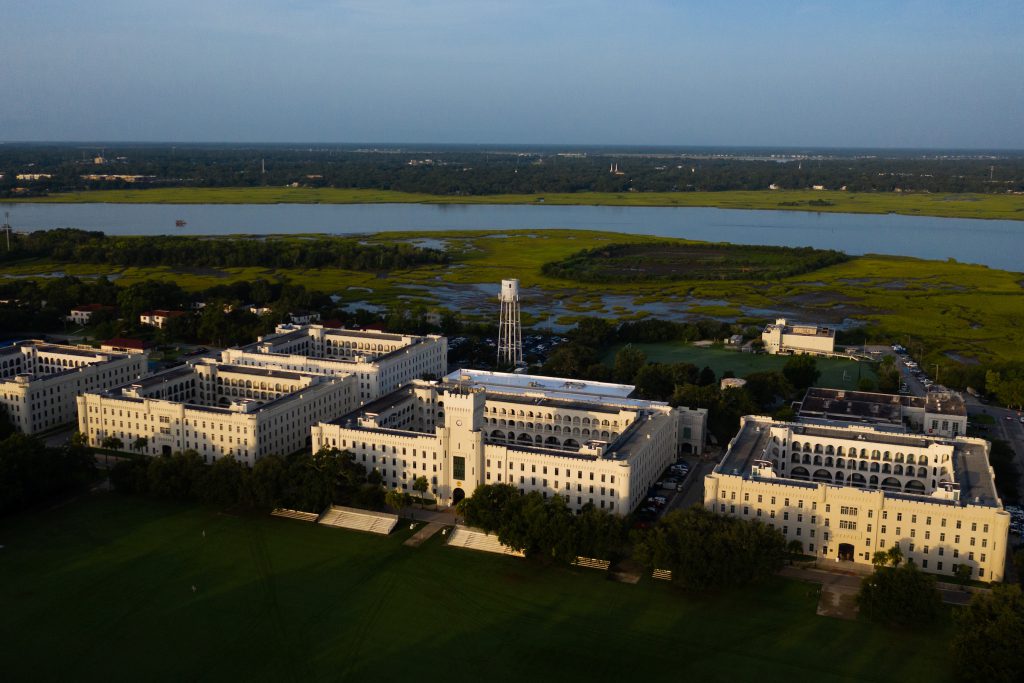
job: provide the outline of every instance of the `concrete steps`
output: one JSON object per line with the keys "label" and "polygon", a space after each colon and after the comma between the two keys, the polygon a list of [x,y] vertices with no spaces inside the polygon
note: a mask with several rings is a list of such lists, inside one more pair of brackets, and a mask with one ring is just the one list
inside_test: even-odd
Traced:
{"label": "concrete steps", "polygon": [[488,534],[478,529],[457,525],[448,538],[448,545],[454,547],[481,551],[517,557],[524,557],[524,554],[500,543],[496,535]]}
{"label": "concrete steps", "polygon": [[572,562],[573,565],[586,568],[596,569],[602,571],[607,571],[610,565],[610,561],[579,556]]}
{"label": "concrete steps", "polygon": [[308,512],[284,508],[276,508],[271,513],[273,516],[295,520],[315,523],[320,516],[316,513]]}
{"label": "concrete steps", "polygon": [[324,525],[385,535],[390,534],[398,523],[398,516],[393,514],[377,513],[358,509],[332,505],[320,516],[319,523]]}
{"label": "concrete steps", "polygon": [[672,580],[672,571],[663,569],[654,569],[652,572],[652,577],[656,579],[670,581]]}

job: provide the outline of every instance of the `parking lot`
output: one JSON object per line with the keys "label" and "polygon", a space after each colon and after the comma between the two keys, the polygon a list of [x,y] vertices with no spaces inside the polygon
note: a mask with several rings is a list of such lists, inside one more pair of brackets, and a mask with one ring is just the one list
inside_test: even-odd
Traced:
{"label": "parking lot", "polygon": [[674,464],[665,470],[659,479],[648,491],[644,501],[639,506],[635,514],[640,526],[652,524],[668,511],[689,506],[694,495],[702,499],[702,480],[707,468],[714,464],[703,460],[695,456],[680,456]]}

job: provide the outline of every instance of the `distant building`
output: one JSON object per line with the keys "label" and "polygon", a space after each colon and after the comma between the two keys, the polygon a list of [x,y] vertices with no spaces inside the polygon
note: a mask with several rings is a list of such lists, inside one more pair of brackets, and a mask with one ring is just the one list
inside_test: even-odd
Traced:
{"label": "distant building", "polygon": [[102,390],[143,376],[147,369],[147,355],[140,353],[122,353],[98,350],[88,347],[51,344],[36,340],[26,340],[0,349],[0,402],[5,408],[9,418],[19,432],[31,434],[74,422],[76,418],[76,397],[82,392]]}
{"label": "distant building", "polygon": [[924,397],[819,388],[809,388],[796,415],[801,422],[823,422],[849,424],[868,424],[897,431],[923,432],[935,436],[955,437],[967,433],[967,410],[962,397],[957,392],[945,391],[930,392]]}
{"label": "distant building", "polygon": [[50,179],[52,178],[52,174],[40,173],[29,173],[25,174],[18,174],[15,176],[17,180],[22,181],[34,181]]}
{"label": "distant building", "polygon": [[177,310],[160,310],[146,311],[140,315],[140,324],[149,325],[162,330],[166,324],[168,320],[188,315],[188,312]]}
{"label": "distant building", "polygon": [[766,351],[771,354],[784,354],[788,353],[799,354],[815,354],[830,355],[834,353],[835,333],[834,329],[812,324],[788,324],[786,318],[778,318],[775,323],[767,326],[761,335]]}
{"label": "distant building", "polygon": [[103,311],[114,311],[113,307],[99,304],[85,304],[87,305],[78,306],[70,310],[70,312],[67,318],[70,322],[81,325],[89,324],[94,314]]}
{"label": "distant building", "polygon": [[812,189],[816,191],[822,191],[826,189],[824,185],[814,185],[813,184]]}
{"label": "distant building", "polygon": [[726,339],[726,343],[731,346],[742,346],[744,339],[743,335],[739,334],[734,334],[736,335],[732,335]]}
{"label": "distant building", "polygon": [[106,351],[112,351],[126,353],[145,353],[153,344],[137,339],[117,337],[102,342],[101,346],[101,350]]}
{"label": "distant building", "polygon": [[320,321],[320,315],[319,313],[300,310],[288,314],[290,322],[295,325],[306,325]]}

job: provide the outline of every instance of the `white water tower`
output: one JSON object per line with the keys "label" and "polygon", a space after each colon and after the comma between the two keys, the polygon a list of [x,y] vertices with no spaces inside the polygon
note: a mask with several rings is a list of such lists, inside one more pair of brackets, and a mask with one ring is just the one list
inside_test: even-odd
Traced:
{"label": "white water tower", "polygon": [[519,295],[519,279],[506,279],[501,281],[500,298],[500,311],[497,361],[499,366],[503,365],[519,367],[524,365],[523,355]]}

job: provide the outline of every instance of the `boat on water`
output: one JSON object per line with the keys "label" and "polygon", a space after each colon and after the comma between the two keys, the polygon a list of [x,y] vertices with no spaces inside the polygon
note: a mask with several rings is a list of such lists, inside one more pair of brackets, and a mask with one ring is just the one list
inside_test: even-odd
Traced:
{"label": "boat on water", "polygon": [[175,226],[180,228],[181,227],[185,227],[187,224],[186,220],[178,219],[175,222]]}

